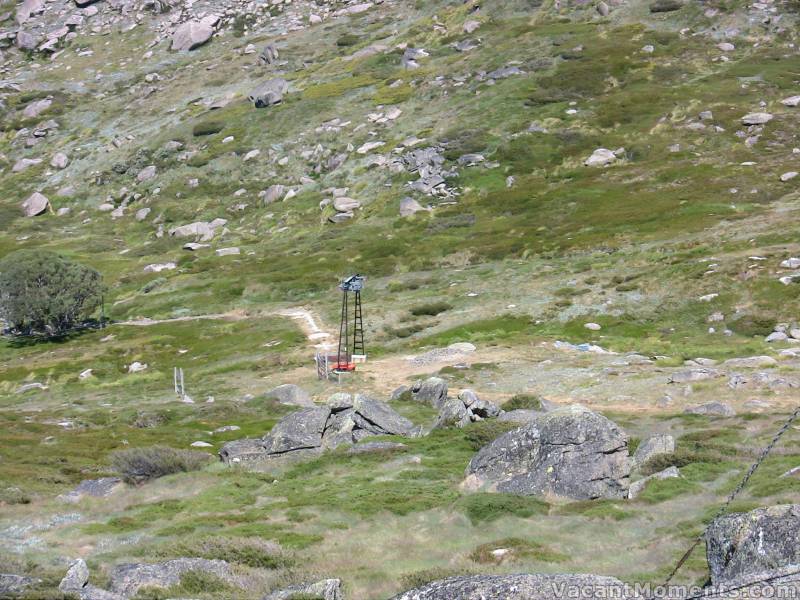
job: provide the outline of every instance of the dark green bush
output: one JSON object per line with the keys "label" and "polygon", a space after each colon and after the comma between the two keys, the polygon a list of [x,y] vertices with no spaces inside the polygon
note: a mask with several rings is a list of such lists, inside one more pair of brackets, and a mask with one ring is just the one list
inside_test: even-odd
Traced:
{"label": "dark green bush", "polygon": [[773,331],[777,321],[773,318],[768,316],[754,315],[743,315],[730,323],[731,330],[740,335],[749,337],[758,336],[767,336]]}
{"label": "dark green bush", "polygon": [[520,424],[495,420],[479,421],[464,430],[465,436],[473,449],[478,450],[482,448],[504,434],[514,429],[519,428]]}
{"label": "dark green bush", "polygon": [[138,484],[170,474],[199,470],[212,458],[207,453],[179,450],[162,446],[153,446],[146,448],[135,448],[117,451],[112,454],[112,465],[126,483],[133,484]]}
{"label": "dark green bush", "polygon": [[410,309],[410,313],[415,316],[435,316],[443,312],[445,312],[453,308],[451,304],[443,301],[439,301],[415,306]]}
{"label": "dark green bush", "polygon": [[218,133],[224,129],[225,125],[222,121],[208,120],[210,121],[203,121],[196,124],[193,129],[193,136],[197,137],[210,135]]}
{"label": "dark green bush", "polygon": [[90,315],[100,304],[103,291],[101,275],[95,270],[71,261],[57,254],[40,250],[20,250],[4,257],[0,263],[0,318],[4,319],[14,331],[25,334],[42,333],[49,335],[62,334]]}
{"label": "dark green bush", "polygon": [[541,410],[542,408],[541,397],[531,394],[517,394],[504,404],[503,407],[506,411],[523,409],[528,410]]}

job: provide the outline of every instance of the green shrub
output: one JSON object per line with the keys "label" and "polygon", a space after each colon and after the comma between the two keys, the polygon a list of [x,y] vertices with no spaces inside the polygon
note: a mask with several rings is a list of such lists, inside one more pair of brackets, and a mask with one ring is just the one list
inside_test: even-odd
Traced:
{"label": "green shrub", "polygon": [[748,337],[759,336],[766,336],[772,333],[777,322],[774,318],[766,316],[754,315],[743,315],[730,323],[731,330],[738,334]]}
{"label": "green shrub", "polygon": [[541,410],[542,408],[541,398],[539,396],[531,394],[518,394],[515,395],[503,405],[503,409],[508,411],[521,409],[528,410]]}
{"label": "green shrub", "polygon": [[138,484],[170,474],[201,469],[211,457],[206,453],[175,449],[162,446],[153,446],[146,448],[135,448],[117,451],[112,454],[112,465],[126,483],[133,484]]}
{"label": "green shrub", "polygon": [[443,301],[439,301],[415,306],[410,309],[410,313],[415,316],[435,316],[443,312],[445,312],[453,308],[451,304]]}
{"label": "green shrub", "polygon": [[[501,561],[505,562],[518,560],[548,562],[561,562],[568,560],[568,556],[554,551],[535,541],[512,537],[480,545],[469,555],[472,561],[482,564],[495,564]],[[492,552],[501,548],[510,550],[510,555],[497,556]]]}
{"label": "green shrub", "polygon": [[650,6],[650,12],[653,13],[672,12],[681,9],[684,5],[683,0],[655,0]]}
{"label": "green shrub", "polygon": [[225,125],[223,122],[214,120],[210,120],[206,121],[203,121],[196,124],[193,129],[193,136],[198,137],[210,135],[218,133],[224,129]]}
{"label": "green shrub", "polygon": [[255,568],[272,570],[290,566],[294,561],[275,544],[256,539],[251,539],[216,537],[210,537],[177,542],[160,547],[153,552],[157,557],[165,559],[184,557],[204,558],[210,560],[222,560]]}
{"label": "green shrub", "polygon": [[358,44],[361,40],[360,36],[352,33],[345,33],[339,37],[336,41],[336,45],[340,47],[345,47],[352,46]]}
{"label": "green shrub", "polygon": [[522,518],[527,518],[537,515],[546,515],[549,510],[549,504],[537,498],[500,493],[475,493],[462,498],[457,505],[466,515],[474,525],[484,522],[491,522],[503,517],[514,516]]}
{"label": "green shrub", "polygon": [[100,304],[103,291],[101,275],[95,270],[71,261],[51,252],[39,250],[22,250],[6,255],[0,262],[0,317],[10,324],[12,329],[22,334],[41,333],[49,335],[58,335],[67,331],[92,313]]}

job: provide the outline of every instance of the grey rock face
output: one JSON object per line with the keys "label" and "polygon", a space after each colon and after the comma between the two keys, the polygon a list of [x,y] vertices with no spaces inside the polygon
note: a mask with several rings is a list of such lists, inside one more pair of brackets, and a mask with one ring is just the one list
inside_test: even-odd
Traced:
{"label": "grey rock face", "polygon": [[710,402],[704,404],[692,407],[688,407],[684,412],[687,414],[728,417],[737,415],[733,408],[726,404],[718,402]]}
{"label": "grey rock face", "polygon": [[283,404],[299,406],[309,406],[313,405],[310,397],[308,393],[298,386],[293,384],[283,384],[271,390],[265,394],[265,398],[270,399],[274,399]]}
{"label": "grey rock face", "polygon": [[631,466],[628,454],[628,440],[626,435],[615,423],[579,405],[574,405],[549,412],[529,424],[507,433],[482,449],[473,457],[466,471],[468,487],[484,487],[494,491],[525,495],[544,495],[549,494],[572,499],[623,498],[627,496]]}
{"label": "grey rock face", "polygon": [[437,377],[432,377],[424,381],[418,381],[412,387],[411,391],[413,400],[419,402],[430,404],[437,409],[442,407],[447,398],[448,390],[448,385],[446,381]]}
{"label": "grey rock face", "polygon": [[321,407],[319,408],[311,408],[292,413],[277,423],[264,439],[264,446],[268,454],[277,454],[296,450],[321,447],[322,435],[331,412],[329,407]]}
{"label": "grey rock face", "polygon": [[711,368],[695,368],[677,372],[671,375],[669,379],[669,383],[678,383],[676,384],[688,383],[721,377],[723,376],[723,373]]}
{"label": "grey rock face", "polygon": [[154,564],[124,564],[116,566],[112,571],[110,576],[112,592],[128,597],[135,596],[140,588],[147,587],[168,588],[179,583],[182,575],[191,571],[200,571],[214,575],[232,585],[238,586],[239,582],[228,563],[221,560],[210,560],[198,558],[182,558]]}
{"label": "grey rock face", "polygon": [[317,598],[320,600],[343,600],[343,595],[341,589],[341,581],[338,579],[325,579],[315,583],[292,586],[288,588],[270,593],[261,600],[290,600],[299,596],[311,598]]}
{"label": "grey rock face", "polygon": [[506,411],[498,417],[498,421],[509,422],[513,422],[523,424],[529,423],[535,420],[541,416],[543,412],[530,409],[516,409],[518,410]]}
{"label": "grey rock face", "polygon": [[574,594],[587,590],[586,594],[579,597],[586,599],[618,598],[623,600],[634,596],[621,581],[613,578],[593,575],[565,574],[515,574],[513,575],[482,575],[454,577],[434,582],[398,595],[393,600],[536,600],[558,600],[576,597]]}
{"label": "grey rock face", "polygon": [[283,96],[288,90],[288,83],[285,79],[279,78],[266,81],[259,86],[250,94],[249,98],[256,108],[262,108],[272,106],[278,104],[283,101]]}
{"label": "grey rock face", "polygon": [[456,398],[449,398],[444,403],[441,408],[435,424],[433,428],[459,427],[460,428],[465,426],[471,422],[470,416],[467,408],[461,400]]}
{"label": "grey rock face", "polygon": [[227,464],[238,464],[265,459],[266,452],[262,439],[248,438],[229,442],[224,445],[219,453],[221,460]]}
{"label": "grey rock face", "polygon": [[634,453],[633,460],[634,464],[638,467],[642,465],[653,456],[668,454],[673,454],[675,450],[675,440],[671,435],[663,434],[651,437],[641,442]]}
{"label": "grey rock face", "polygon": [[740,513],[723,516],[714,521],[709,527],[706,533],[707,555],[713,585],[724,585],[734,581],[789,566],[800,564],[800,547],[797,536],[800,529],[800,505],[795,504],[756,509],[748,513]]}

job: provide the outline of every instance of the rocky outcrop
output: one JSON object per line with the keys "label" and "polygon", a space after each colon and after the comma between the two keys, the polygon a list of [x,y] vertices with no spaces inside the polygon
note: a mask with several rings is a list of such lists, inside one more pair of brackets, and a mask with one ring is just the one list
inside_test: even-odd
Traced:
{"label": "rocky outcrop", "polygon": [[457,398],[447,398],[441,408],[434,428],[455,427],[463,427],[469,423],[500,416],[504,412],[498,406],[491,402],[480,399],[473,390],[463,390]]}
{"label": "rocky outcrop", "polygon": [[432,377],[424,381],[418,381],[411,387],[411,397],[413,401],[429,404],[438,409],[442,407],[447,399],[448,391],[448,385],[446,381],[437,377]]}
{"label": "rocky outcrop", "polygon": [[421,431],[411,421],[400,415],[384,402],[359,394],[354,397],[349,394],[341,393],[332,396],[326,406],[317,406],[292,413],[277,423],[267,435],[260,439],[239,440],[225,444],[219,453],[221,458],[227,465],[257,460],[268,460],[282,457],[291,459],[317,455],[326,449],[332,449],[342,445],[352,445],[368,437],[386,435],[395,435],[410,437],[418,435]]}
{"label": "rocky outcrop", "polygon": [[800,565],[800,546],[797,542],[797,533],[800,529],[800,505],[795,504],[756,509],[750,512],[725,515],[712,522],[705,535],[712,585],[729,585],[733,582],[757,579],[760,575],[787,567]]}
{"label": "rocky outcrop", "polygon": [[182,575],[194,571],[198,571],[216,576],[227,584],[238,587],[241,583],[227,562],[220,560],[210,560],[199,558],[181,558],[155,564],[124,564],[116,566],[110,574],[111,591],[125,597],[135,596],[141,588],[168,588],[179,584]]}
{"label": "rocky outcrop", "polygon": [[307,598],[312,598],[320,600],[343,600],[343,595],[341,589],[341,580],[337,579],[325,579],[314,583],[295,585],[281,590],[275,591],[265,596],[262,600],[291,600],[298,597]]}
{"label": "rocky outcrop", "polygon": [[0,573],[0,597],[12,597],[15,595],[21,594],[30,587],[41,580],[15,574]]}
{"label": "rocky outcrop", "polygon": [[628,453],[628,437],[615,423],[579,405],[573,405],[544,414],[529,424],[504,434],[478,452],[467,467],[465,487],[524,495],[550,495],[578,500],[601,498],[626,498],[628,491],[631,465]]}
{"label": "rocky outcrop", "polygon": [[586,600],[614,598],[621,600],[633,597],[632,591],[620,581],[614,578],[594,575],[570,574],[515,574],[513,575],[480,575],[455,577],[433,582],[395,596],[392,600],[486,600],[491,599],[514,600],[558,600],[572,598],[582,598]]}

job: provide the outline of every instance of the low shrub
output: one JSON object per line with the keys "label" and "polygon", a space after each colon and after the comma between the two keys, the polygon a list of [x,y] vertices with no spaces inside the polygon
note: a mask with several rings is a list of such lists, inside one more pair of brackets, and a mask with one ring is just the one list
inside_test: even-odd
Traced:
{"label": "low shrub", "polygon": [[[512,537],[480,545],[469,555],[472,561],[482,564],[495,564],[501,562],[514,561],[519,560],[549,562],[561,562],[568,560],[568,556],[554,551],[535,541]],[[493,554],[497,549],[504,549],[509,551],[501,555]]]}
{"label": "low shrub", "polygon": [[466,515],[474,525],[486,522],[491,522],[503,517],[514,516],[522,518],[529,518],[535,515],[547,515],[550,506],[545,502],[537,498],[501,493],[476,493],[464,497],[458,502],[458,506]]}
{"label": "low shrub", "polygon": [[472,449],[479,450],[507,432],[519,427],[518,423],[507,422],[494,420],[488,420],[475,423],[465,429],[464,434]]}
{"label": "low shrub", "polygon": [[205,453],[182,450],[161,446],[153,446],[148,448],[135,448],[117,451],[112,454],[112,466],[126,483],[133,484],[138,484],[167,475],[182,472],[187,472],[201,469],[210,460],[210,455]]}
{"label": "low shrub", "polygon": [[203,121],[196,124],[193,129],[193,137],[199,137],[215,134],[220,132],[224,129],[225,125],[222,121],[208,120],[210,121]]}
{"label": "low shrub", "polygon": [[410,313],[415,316],[435,316],[443,312],[445,312],[453,308],[451,304],[443,301],[439,301],[415,306],[410,309]]}
{"label": "low shrub", "polygon": [[183,557],[191,557],[212,560],[221,560],[254,568],[273,570],[290,566],[293,562],[287,554],[283,552],[277,544],[257,539],[228,538],[224,537],[210,537],[177,542],[160,547],[153,552],[158,558],[169,559]]}
{"label": "low shrub", "polygon": [[432,582],[452,577],[472,574],[464,569],[459,569],[448,567],[436,567],[405,574],[401,576],[401,581],[403,589],[411,589],[424,586]]}
{"label": "low shrub", "polygon": [[507,411],[516,410],[541,410],[542,408],[541,398],[539,396],[531,394],[519,394],[515,395],[503,405],[503,409]]}

